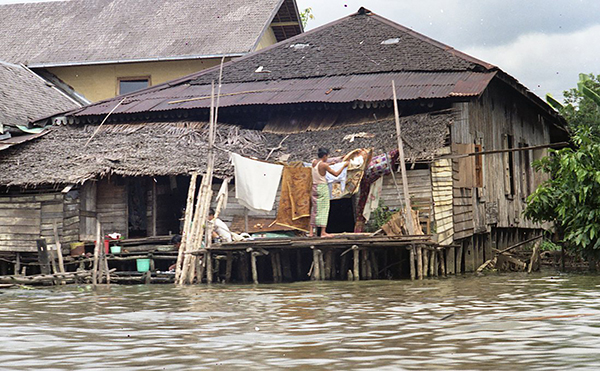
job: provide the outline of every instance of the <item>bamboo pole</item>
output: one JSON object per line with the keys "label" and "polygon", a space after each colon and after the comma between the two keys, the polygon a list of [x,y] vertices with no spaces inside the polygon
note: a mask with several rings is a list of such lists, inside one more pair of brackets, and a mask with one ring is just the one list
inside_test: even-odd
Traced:
{"label": "bamboo pole", "polygon": [[186,250],[187,246],[191,245],[191,240],[192,240],[190,232],[192,222],[193,212],[193,208],[195,196],[197,181],[198,172],[194,172],[191,176],[190,183],[186,205],[184,220],[184,226],[183,230],[182,241],[179,248],[176,266],[175,282],[178,282],[180,280],[183,261],[184,255],[184,251]]}
{"label": "bamboo pole", "polygon": [[[404,198],[405,218],[406,223],[409,234],[412,235],[416,234],[416,229],[413,218],[406,171],[406,167],[403,146],[403,142],[401,136],[401,131],[399,113],[396,90],[395,81],[392,80],[393,95],[394,101],[394,108],[399,156],[399,166],[401,170],[403,191]],[[420,278],[422,278],[421,274]]]}
{"label": "bamboo pole", "polygon": [[97,275],[98,271],[98,256],[100,252],[100,247],[102,242],[101,239],[101,225],[99,220],[96,220],[96,242],[94,250],[92,281],[94,288],[98,283],[98,279]]}

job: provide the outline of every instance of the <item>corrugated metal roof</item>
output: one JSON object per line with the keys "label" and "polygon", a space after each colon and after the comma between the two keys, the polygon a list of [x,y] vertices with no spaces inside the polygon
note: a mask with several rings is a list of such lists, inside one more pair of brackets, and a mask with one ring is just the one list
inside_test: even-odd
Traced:
{"label": "corrugated metal roof", "polygon": [[0,151],[2,151],[16,145],[29,141],[47,134],[48,131],[43,131],[43,132],[35,134],[31,134],[23,135],[12,137],[11,138],[0,141]]}
{"label": "corrugated metal roof", "polygon": [[[392,99],[391,81],[395,81],[398,100],[432,99],[459,96],[476,96],[481,94],[497,72],[481,72],[462,71],[460,72],[403,72],[310,78],[224,84],[221,89],[220,107],[227,107],[249,105],[307,103],[312,102],[335,103],[343,103],[359,101],[370,102],[388,101]],[[174,88],[152,91],[127,98],[113,113],[132,113],[167,111],[179,109],[210,108],[211,86],[185,84]],[[114,100],[85,107],[74,115],[79,116],[107,114],[115,105]]]}

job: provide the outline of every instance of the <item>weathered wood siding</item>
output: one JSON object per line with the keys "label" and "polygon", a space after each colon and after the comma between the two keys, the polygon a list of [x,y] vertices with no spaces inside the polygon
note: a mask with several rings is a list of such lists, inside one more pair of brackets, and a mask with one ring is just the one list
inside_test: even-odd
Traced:
{"label": "weathered wood siding", "polygon": [[0,251],[21,252],[32,252],[37,250],[36,239],[45,238],[48,244],[55,244],[53,228],[56,223],[61,242],[65,243],[74,242],[79,239],[79,190],[73,190],[66,194],[55,192],[0,197]]}
{"label": "weathered wood siding", "polygon": [[115,232],[120,233],[127,238],[128,234],[128,211],[127,188],[126,183],[121,179],[105,179],[97,181],[97,205],[96,203],[98,217],[105,232],[110,233]]}
{"label": "weathered wood siding", "polygon": [[[432,185],[430,169],[415,169],[407,171],[407,176],[411,206],[415,209],[419,211],[419,216],[424,225],[430,216],[433,202],[432,193]],[[402,178],[400,173],[396,173],[396,182],[399,184],[397,189],[394,182],[394,178],[390,175],[384,176],[382,191],[380,200],[389,208],[401,209],[403,203]]]}
{"label": "weathered wood siding", "polygon": [[[522,218],[522,213],[526,204],[526,197],[546,178],[541,174],[534,174],[530,162],[544,155],[545,149],[536,151],[518,151],[511,154],[495,154],[482,156],[481,169],[484,182],[480,188],[473,185],[466,187],[458,179],[464,179],[463,174],[457,174],[466,168],[457,161],[453,161],[454,177],[454,221],[455,239],[465,238],[475,233],[490,232],[492,226],[503,228],[517,227],[522,228],[537,228],[535,224]],[[454,104],[459,115],[451,130],[453,153],[458,153],[461,147],[456,145],[480,145],[483,151],[541,145],[550,143],[550,129],[548,119],[530,102],[500,82],[494,81],[481,97],[470,102]],[[475,157],[468,158],[474,163]]]}
{"label": "weathered wood siding", "polygon": [[[432,163],[431,168],[432,195],[433,205],[433,218],[435,227],[434,229],[437,240],[440,244],[445,245],[452,244],[454,233],[453,206],[453,190],[452,167],[452,161],[449,159],[437,159]],[[447,147],[440,151],[439,155],[450,154],[452,150]]]}

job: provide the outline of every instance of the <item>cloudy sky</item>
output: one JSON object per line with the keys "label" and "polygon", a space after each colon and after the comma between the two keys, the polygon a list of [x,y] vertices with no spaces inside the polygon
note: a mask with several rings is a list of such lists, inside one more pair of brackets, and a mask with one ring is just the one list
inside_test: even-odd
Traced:
{"label": "cloudy sky", "polygon": [[[314,28],[357,11],[362,5],[381,15],[483,60],[494,64],[515,77],[541,97],[550,92],[557,97],[561,97],[564,90],[575,86],[580,72],[600,74],[600,1],[596,0],[297,0],[300,9],[311,7],[315,16],[309,23],[308,28]],[[0,0],[0,4],[5,3],[27,2],[27,0]]]}
{"label": "cloudy sky", "polygon": [[297,0],[300,9],[311,7],[315,16],[309,23],[308,28],[313,28],[357,11],[362,5],[378,14],[483,60],[494,64],[515,77],[537,94],[543,97],[549,91],[556,97],[562,97],[562,91],[575,86],[580,72],[600,74],[600,1],[596,0],[380,0]]}

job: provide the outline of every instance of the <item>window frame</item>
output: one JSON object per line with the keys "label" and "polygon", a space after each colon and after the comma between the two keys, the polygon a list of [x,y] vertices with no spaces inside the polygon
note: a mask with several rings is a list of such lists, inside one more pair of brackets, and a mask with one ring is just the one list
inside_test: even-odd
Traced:
{"label": "window frame", "polygon": [[122,95],[121,90],[121,82],[128,81],[147,81],[148,84],[146,88],[152,86],[152,82],[151,77],[150,75],[147,75],[143,76],[133,76],[117,77],[116,91],[116,95]]}

